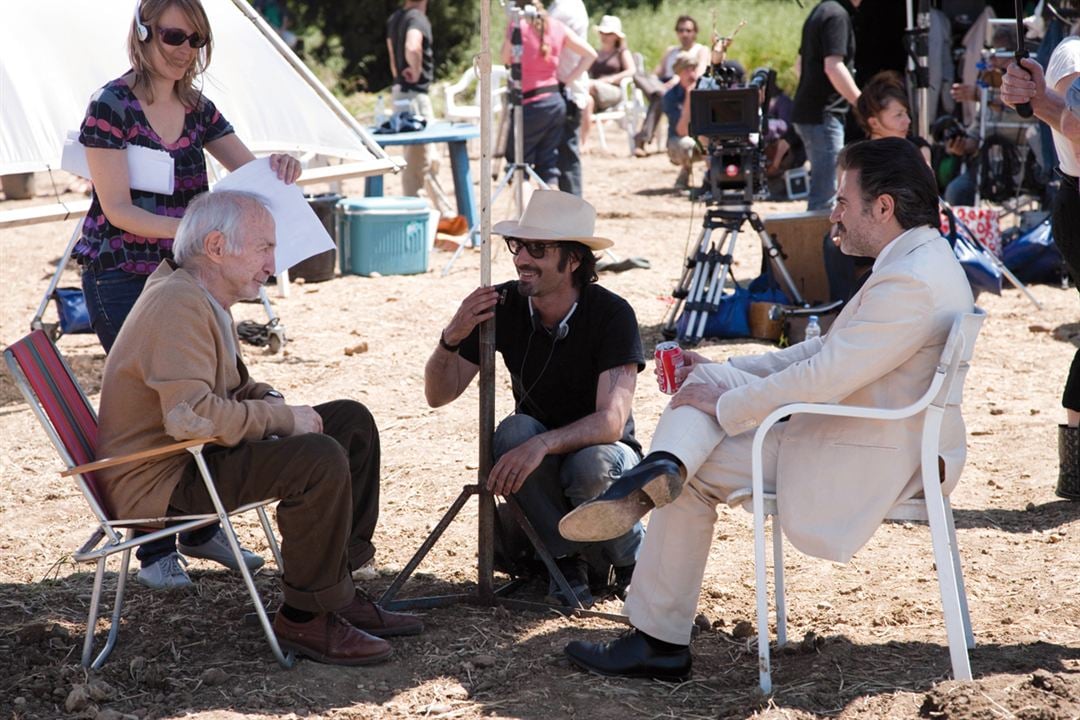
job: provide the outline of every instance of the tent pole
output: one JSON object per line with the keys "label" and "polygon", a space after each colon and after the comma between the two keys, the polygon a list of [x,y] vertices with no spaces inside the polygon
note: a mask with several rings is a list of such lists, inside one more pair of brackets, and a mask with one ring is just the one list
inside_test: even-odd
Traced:
{"label": "tent pole", "polygon": [[364,128],[340,102],[318,79],[296,54],[266,22],[247,0],[232,0],[233,4],[242,12],[282,55],[290,65],[328,105],[338,117],[355,132],[365,147],[376,157],[385,159],[389,157],[384,149],[367,136]]}
{"label": "tent pole", "polygon": [[[480,345],[478,474],[477,479],[479,487],[478,546],[478,592],[480,603],[493,604],[495,599],[493,581],[494,525],[495,504],[493,494],[484,489],[493,463],[492,441],[494,430],[494,371],[495,355],[494,318],[482,323],[480,330]],[[492,106],[490,25],[491,21],[491,0],[481,0],[481,50],[478,60],[481,117],[480,156],[480,195],[481,285],[486,287],[492,285],[491,264],[491,130],[493,122]]]}

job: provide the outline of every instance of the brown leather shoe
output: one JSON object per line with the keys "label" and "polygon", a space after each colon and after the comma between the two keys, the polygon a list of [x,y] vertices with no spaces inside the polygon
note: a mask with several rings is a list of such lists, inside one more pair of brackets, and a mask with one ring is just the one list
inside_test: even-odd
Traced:
{"label": "brown leather shoe", "polygon": [[391,612],[380,607],[358,588],[353,602],[339,613],[343,618],[357,628],[380,638],[420,634],[423,630],[423,623],[416,615]]}
{"label": "brown leather shoe", "polygon": [[307,622],[299,623],[291,621],[278,611],[274,619],[273,628],[283,650],[294,652],[319,662],[340,665],[364,665],[382,662],[392,655],[392,648],[386,641],[371,635],[353,626],[335,613],[324,613]]}

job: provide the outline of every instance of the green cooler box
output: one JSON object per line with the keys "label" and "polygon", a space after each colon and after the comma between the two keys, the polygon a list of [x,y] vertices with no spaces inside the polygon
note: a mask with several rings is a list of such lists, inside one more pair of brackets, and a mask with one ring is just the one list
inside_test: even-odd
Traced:
{"label": "green cooler box", "polygon": [[424,273],[428,268],[428,252],[427,237],[430,214],[428,203],[423,199],[414,197],[360,197],[341,199],[335,208],[341,272],[364,275],[379,274],[383,275]]}

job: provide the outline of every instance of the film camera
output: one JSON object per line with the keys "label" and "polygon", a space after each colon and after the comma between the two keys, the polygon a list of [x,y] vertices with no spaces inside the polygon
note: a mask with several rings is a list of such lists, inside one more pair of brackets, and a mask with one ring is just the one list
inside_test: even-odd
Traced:
{"label": "film camera", "polygon": [[711,75],[702,78],[691,92],[690,135],[708,138],[707,154],[709,166],[706,187],[711,193],[710,202],[749,204],[756,198],[764,196],[767,190],[764,149],[769,101],[775,90],[776,71],[769,69],[756,70],[746,84],[736,85],[734,75],[717,68]]}

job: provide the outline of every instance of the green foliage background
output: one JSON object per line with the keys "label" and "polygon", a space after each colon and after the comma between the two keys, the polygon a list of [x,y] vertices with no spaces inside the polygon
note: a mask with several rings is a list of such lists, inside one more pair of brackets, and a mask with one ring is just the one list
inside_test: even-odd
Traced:
{"label": "green foliage background", "polygon": [[[748,22],[737,36],[729,55],[750,70],[763,64],[777,69],[781,86],[791,93],[796,84],[793,68],[802,22],[815,4],[815,0],[804,0],[802,8],[793,0],[622,0],[618,2],[586,2],[594,24],[606,13],[620,16],[631,49],[642,53],[651,71],[667,47],[675,42],[674,26],[677,16],[688,13],[699,22],[699,41],[707,43],[712,30],[729,36],[742,19]],[[366,99],[353,97],[357,91],[364,93],[382,92],[390,83],[385,36],[385,19],[401,4],[399,0],[288,0],[296,31],[304,41],[303,55],[319,77],[352,107],[361,110],[371,105]],[[428,13],[434,32],[437,80],[456,79],[480,50],[479,21],[481,2],[492,2],[492,44],[496,57],[505,26],[504,9],[498,0],[429,0]],[[594,30],[590,30],[588,39],[595,47],[599,42]]]}

